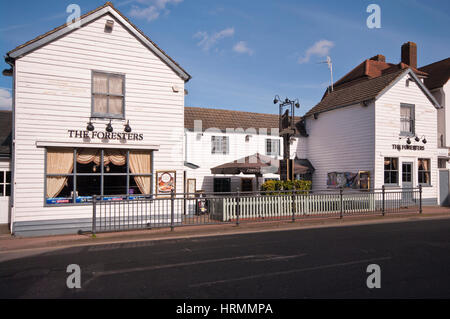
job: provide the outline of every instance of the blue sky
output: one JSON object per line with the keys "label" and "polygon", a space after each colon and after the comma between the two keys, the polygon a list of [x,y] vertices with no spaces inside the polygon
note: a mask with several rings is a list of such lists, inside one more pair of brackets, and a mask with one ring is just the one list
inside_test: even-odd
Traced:
{"label": "blue sky", "polygon": [[[330,55],[333,61],[334,79],[338,79],[364,60],[378,54],[384,54],[388,62],[398,63],[400,59],[400,47],[403,42],[412,41],[418,44],[418,65],[422,66],[448,57],[450,50],[450,0],[407,0],[371,1],[343,0],[339,1],[261,0],[116,0],[113,4],[187,71],[193,77],[187,84],[186,106],[197,106],[269,113],[278,113],[278,108],[271,103],[275,94],[300,99],[302,114],[319,102],[331,78],[326,64],[317,64]],[[101,5],[106,1],[88,0],[42,0],[38,1],[0,1],[0,49],[2,55],[19,45],[64,23],[67,18],[66,7],[72,3],[79,4],[82,14]],[[369,15],[365,10],[373,2],[381,7],[381,29],[369,29],[365,23]],[[0,107],[8,103],[11,85],[11,78],[0,76]],[[2,70],[9,66],[2,60]]]}

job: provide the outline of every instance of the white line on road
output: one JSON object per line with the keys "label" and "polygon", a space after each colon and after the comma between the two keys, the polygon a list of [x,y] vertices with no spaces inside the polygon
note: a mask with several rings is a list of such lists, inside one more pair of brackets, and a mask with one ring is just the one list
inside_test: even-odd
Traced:
{"label": "white line on road", "polygon": [[209,286],[213,285],[238,281],[242,281],[252,279],[284,275],[295,273],[310,271],[320,270],[338,267],[348,266],[353,265],[360,264],[369,263],[377,261],[388,260],[393,257],[381,257],[379,258],[369,259],[363,260],[353,261],[342,263],[330,264],[298,269],[292,269],[292,270],[261,274],[236,278],[227,279],[215,281],[199,283],[188,286],[193,288],[198,287]]}

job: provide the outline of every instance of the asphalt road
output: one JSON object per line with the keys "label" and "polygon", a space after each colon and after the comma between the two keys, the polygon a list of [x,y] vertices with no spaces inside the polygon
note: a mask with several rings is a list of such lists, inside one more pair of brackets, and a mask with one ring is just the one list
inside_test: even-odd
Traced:
{"label": "asphalt road", "polygon": [[[437,220],[285,231],[175,240],[155,241],[76,247],[42,253],[38,255],[0,262],[0,298],[226,298],[442,298],[450,298],[450,219]],[[68,289],[65,281],[69,275],[66,271],[68,264],[78,264],[81,269],[81,288]],[[378,264],[381,270],[381,288],[369,289],[365,283],[369,275],[366,271],[369,264]]]}

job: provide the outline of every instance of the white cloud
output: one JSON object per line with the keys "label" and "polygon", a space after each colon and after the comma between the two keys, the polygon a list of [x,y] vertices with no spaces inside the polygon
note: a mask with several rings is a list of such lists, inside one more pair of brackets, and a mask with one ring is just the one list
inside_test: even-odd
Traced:
{"label": "white cloud", "polygon": [[0,109],[8,109],[10,110],[12,106],[12,99],[10,90],[5,88],[0,88]]}
{"label": "white cloud", "polygon": [[321,40],[317,42],[314,45],[307,49],[306,53],[305,51],[305,56],[298,59],[298,63],[300,63],[300,64],[309,62],[311,56],[315,55],[320,57],[324,57],[328,55],[331,48],[334,47],[334,43],[331,41],[325,40]]}
{"label": "white cloud", "polygon": [[238,44],[237,42],[233,48],[233,52],[234,51],[241,54],[246,54],[251,55],[253,54],[253,50],[248,47],[246,42],[244,41],[239,41]]}
{"label": "white cloud", "polygon": [[218,41],[224,38],[233,36],[235,31],[233,27],[229,28],[227,28],[222,30],[218,32],[216,32],[211,35],[204,31],[200,31],[195,34],[193,38],[198,38],[201,40],[197,43],[203,50],[207,51],[216,45]]}
{"label": "white cloud", "polygon": [[137,0],[137,2],[145,6],[144,7],[133,5],[129,15],[134,18],[138,18],[145,19],[149,22],[155,20],[163,13],[168,14],[170,11],[166,7],[167,5],[172,4],[178,4],[184,0]]}

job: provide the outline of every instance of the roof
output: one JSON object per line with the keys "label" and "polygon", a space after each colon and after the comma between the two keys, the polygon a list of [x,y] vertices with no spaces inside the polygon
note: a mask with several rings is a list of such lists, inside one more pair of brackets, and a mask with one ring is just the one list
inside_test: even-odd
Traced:
{"label": "roof", "polygon": [[399,69],[390,69],[388,73],[385,71],[383,75],[373,78],[361,79],[339,86],[331,92],[325,95],[320,102],[305,114],[305,117],[319,113],[329,111],[341,107],[348,106],[360,103],[365,103],[377,98],[396,81],[408,72],[411,77],[436,108],[440,108],[439,104],[434,97],[418,77],[416,71],[410,68],[405,69],[401,68]]}
{"label": "roof", "polygon": [[4,110],[0,111],[0,157],[9,157],[11,156],[12,128],[12,112],[10,111],[2,111]]}
{"label": "roof", "polygon": [[386,63],[383,56],[378,55],[370,59],[364,61],[340,79],[333,84],[333,88],[336,89],[342,86],[352,84],[359,82],[363,80],[372,79],[383,75],[401,70],[405,70],[410,68],[419,76],[425,76],[429,75],[426,72],[413,68],[406,64],[402,62],[398,64]]}
{"label": "roof", "polygon": [[420,70],[425,72],[430,75],[424,81],[427,88],[431,90],[441,87],[447,82],[450,76],[450,57],[443,60],[435,62],[431,64],[421,67]]}
{"label": "roof", "polygon": [[[272,128],[279,129],[279,114],[274,114],[258,113],[238,111],[218,109],[195,107],[185,107],[185,113],[184,117],[185,129],[194,130],[194,120],[202,120],[202,130],[210,128],[216,128],[224,131],[228,128],[240,128],[244,129],[253,128],[258,129],[263,128],[270,129]],[[296,122],[302,119],[300,117],[296,117]]]}
{"label": "roof", "polygon": [[314,114],[331,110],[340,107],[359,103],[373,99],[400,76],[405,71],[400,70],[398,71],[374,78],[361,81],[349,86],[344,86],[339,88],[324,96],[322,100],[315,106],[305,114],[306,117]]}
{"label": "roof", "polygon": [[[120,11],[115,8],[111,2],[106,2],[105,4],[81,16],[80,21],[81,26],[90,22],[104,15],[109,13],[115,17],[139,39],[145,45],[158,56],[184,80],[188,82],[191,77],[185,70],[159,47],[128,19]],[[66,23],[15,48],[7,53],[7,56],[13,58],[19,58],[25,54],[54,40],[76,29],[69,26],[74,22],[68,24]]]}

